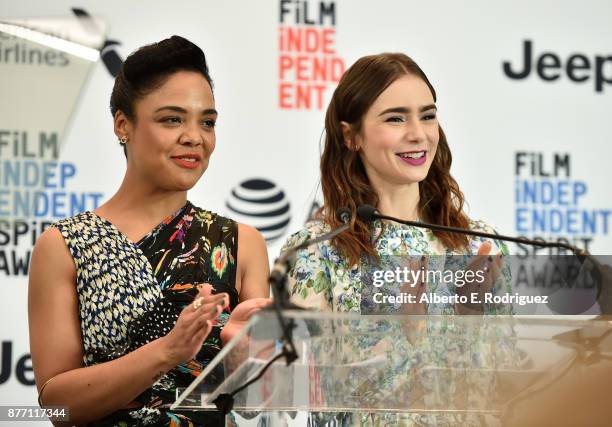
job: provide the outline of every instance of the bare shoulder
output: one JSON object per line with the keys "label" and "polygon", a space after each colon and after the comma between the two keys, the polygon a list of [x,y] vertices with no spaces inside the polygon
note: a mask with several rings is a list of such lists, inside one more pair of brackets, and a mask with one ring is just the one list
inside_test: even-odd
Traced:
{"label": "bare shoulder", "polygon": [[246,224],[238,223],[238,265],[248,263],[251,261],[267,263],[267,249],[265,241],[261,233],[255,228]]}
{"label": "bare shoulder", "polygon": [[34,247],[34,251],[41,252],[50,250],[55,249],[63,248],[67,249],[65,244],[64,239],[60,231],[55,227],[50,227],[45,230],[39,237],[36,242]]}
{"label": "bare shoulder", "polygon": [[249,225],[241,223],[237,223],[238,225],[238,238],[243,240],[248,243],[265,243],[262,235],[257,229]]}
{"label": "bare shoulder", "polygon": [[266,244],[262,235],[258,230],[251,226],[242,223],[238,223],[238,252],[236,285],[238,290],[241,301],[256,297],[267,297],[269,294],[268,279],[269,271],[269,264]]}
{"label": "bare shoulder", "polygon": [[76,275],[75,266],[67,246],[61,233],[57,228],[51,227],[44,231],[38,239],[33,249],[32,256],[32,264],[30,272],[30,278],[44,271],[45,276],[50,275],[55,276],[60,275],[67,279]]}

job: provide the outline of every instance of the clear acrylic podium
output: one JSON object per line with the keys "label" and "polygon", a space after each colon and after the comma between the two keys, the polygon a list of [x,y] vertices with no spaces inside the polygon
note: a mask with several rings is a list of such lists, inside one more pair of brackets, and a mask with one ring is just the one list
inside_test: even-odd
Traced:
{"label": "clear acrylic podium", "polygon": [[[532,415],[536,420],[539,415],[538,399],[561,401],[566,397],[576,406],[576,393],[595,404],[602,398],[609,399],[612,380],[612,322],[605,319],[591,320],[536,318],[519,318],[507,316],[434,316],[358,315],[285,310],[284,315],[294,323],[293,338],[299,358],[288,367],[282,358],[274,362],[260,379],[234,395],[233,411],[239,414],[271,413],[301,411],[315,414],[323,421],[346,414],[377,414],[381,417],[449,417],[457,422],[475,417],[481,420],[510,420]],[[187,389],[179,389],[173,409],[200,410],[215,410],[214,399],[223,393],[232,393],[260,372],[262,368],[280,349],[280,329],[274,311],[264,311],[253,317],[246,327],[228,344]],[[608,378],[601,384],[591,378]]]}

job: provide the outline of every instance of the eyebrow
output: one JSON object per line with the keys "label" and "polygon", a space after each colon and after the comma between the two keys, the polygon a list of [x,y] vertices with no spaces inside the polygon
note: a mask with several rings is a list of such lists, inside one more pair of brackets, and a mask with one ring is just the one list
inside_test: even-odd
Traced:
{"label": "eyebrow", "polygon": [[[406,114],[411,112],[411,109],[406,107],[392,107],[394,108],[389,108],[383,111],[378,115],[381,116],[388,113],[402,113]],[[419,112],[424,112],[433,109],[437,110],[437,108],[435,104],[428,104],[430,105],[426,105],[419,108]]]}
{"label": "eyebrow", "polygon": [[[171,106],[165,106],[161,107],[156,110],[155,109],[155,113],[166,110],[172,111],[180,113],[187,114],[188,112],[187,110],[183,108],[178,106],[174,106],[170,105]],[[201,114],[204,115],[218,115],[218,114],[217,110],[213,109],[204,109],[206,110],[202,110]]]}

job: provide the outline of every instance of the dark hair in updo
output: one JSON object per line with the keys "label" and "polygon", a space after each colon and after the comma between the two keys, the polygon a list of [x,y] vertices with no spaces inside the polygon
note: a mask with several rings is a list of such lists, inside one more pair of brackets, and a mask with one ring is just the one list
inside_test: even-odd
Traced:
{"label": "dark hair in updo", "polygon": [[116,77],[110,101],[110,108],[113,118],[117,111],[122,111],[130,121],[135,119],[134,108],[135,101],[153,91],[162,85],[169,76],[178,71],[192,71],[200,73],[213,88],[213,84],[208,69],[204,53],[197,45],[182,37],[175,35],[167,39],[142,47],[130,54],[123,63],[119,73]]}

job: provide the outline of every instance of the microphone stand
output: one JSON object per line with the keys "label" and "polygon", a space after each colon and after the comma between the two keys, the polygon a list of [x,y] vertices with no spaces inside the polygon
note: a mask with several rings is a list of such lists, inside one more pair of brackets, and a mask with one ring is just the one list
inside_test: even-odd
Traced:
{"label": "microphone stand", "polygon": [[383,219],[392,221],[397,223],[439,231],[450,232],[501,240],[517,243],[525,243],[531,245],[543,247],[560,248],[565,249],[570,251],[582,259],[591,255],[588,252],[575,246],[560,242],[548,242],[541,240],[535,240],[519,237],[515,237],[466,229],[457,227],[445,226],[414,221],[404,220],[389,216],[380,214],[376,209],[369,205],[360,205],[357,210],[359,218],[366,222],[371,222],[372,219]]}
{"label": "microphone stand", "polygon": [[269,278],[269,283],[273,293],[274,301],[272,308],[276,314],[277,319],[281,329],[281,340],[282,344],[281,351],[270,359],[261,369],[258,373],[230,393],[221,393],[212,401],[223,414],[229,413],[233,409],[235,395],[260,379],[276,360],[284,357],[287,367],[299,358],[293,339],[292,332],[296,325],[292,319],[287,319],[283,314],[283,310],[300,308],[290,302],[290,297],[287,287],[287,278],[289,270],[294,263],[297,252],[314,244],[331,239],[350,228],[351,213],[347,208],[340,208],[336,213],[336,217],[345,224],[316,238],[307,240],[290,248],[276,260]]}
{"label": "microphone stand", "polygon": [[[600,305],[601,310],[607,312],[612,312],[612,296],[607,294],[602,294],[602,288],[612,289],[612,267],[601,264],[596,258],[587,251],[566,243],[558,242],[550,242],[483,232],[455,227],[432,224],[406,220],[380,214],[372,205],[363,204],[357,207],[357,216],[366,223],[370,223],[374,219],[382,219],[391,221],[402,224],[434,230],[464,234],[518,243],[523,243],[535,246],[544,247],[565,249],[571,251],[588,270],[592,278],[598,286],[597,299]],[[601,300],[604,296],[607,300]],[[585,263],[587,259],[589,263]]]}

